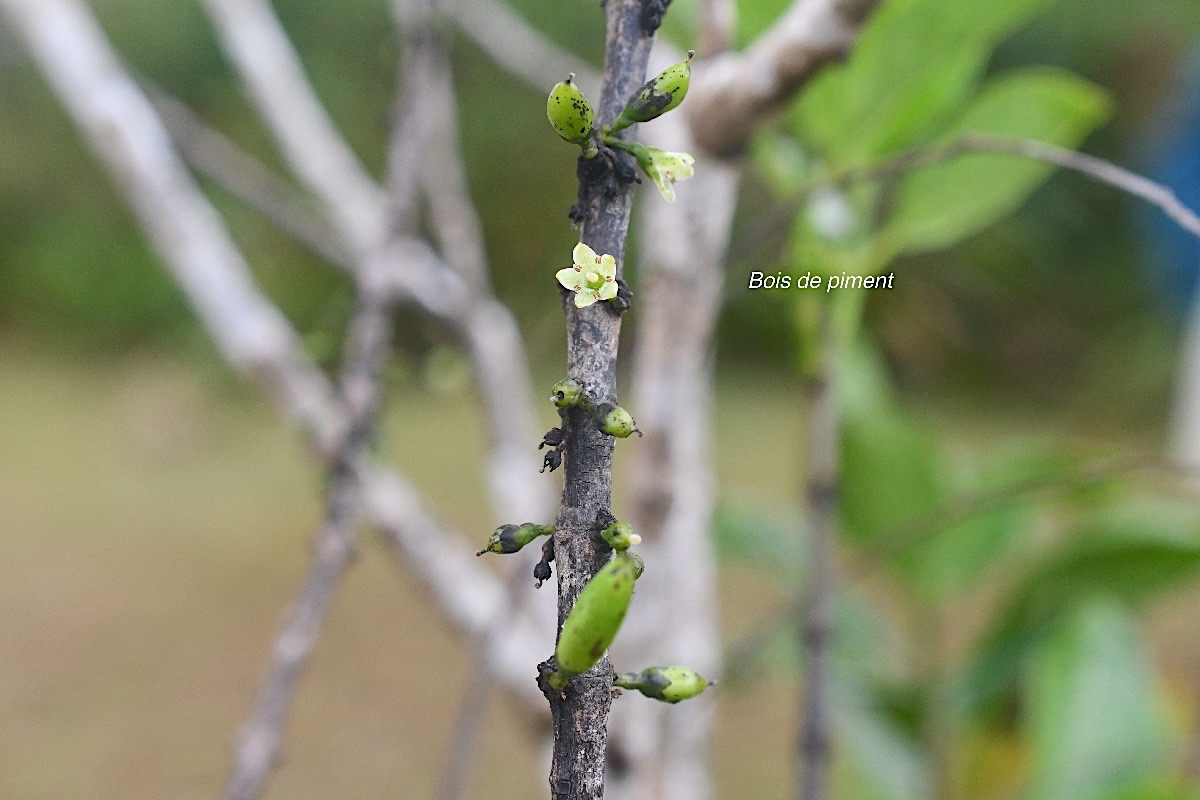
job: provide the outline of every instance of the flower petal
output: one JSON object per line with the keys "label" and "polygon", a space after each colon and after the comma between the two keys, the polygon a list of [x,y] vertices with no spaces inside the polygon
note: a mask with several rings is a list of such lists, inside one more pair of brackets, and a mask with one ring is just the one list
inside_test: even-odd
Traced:
{"label": "flower petal", "polygon": [[596,290],[582,290],[575,293],[574,302],[577,308],[583,308],[591,305],[597,301],[598,297]]}
{"label": "flower petal", "polygon": [[572,291],[578,291],[585,285],[585,278],[583,273],[573,268],[565,268],[558,271],[555,276],[560,284],[564,287]]}
{"label": "flower petal", "polygon": [[616,266],[615,257],[609,253],[602,256],[597,269],[599,273],[603,275],[606,279],[614,278],[616,273]]}
{"label": "flower petal", "polygon": [[581,265],[586,267],[595,264],[596,260],[596,253],[589,246],[580,241],[575,247],[573,251],[573,262],[577,265]]}
{"label": "flower petal", "polygon": [[610,300],[617,296],[618,291],[618,287],[615,281],[607,281],[598,291],[598,295],[601,300]]}

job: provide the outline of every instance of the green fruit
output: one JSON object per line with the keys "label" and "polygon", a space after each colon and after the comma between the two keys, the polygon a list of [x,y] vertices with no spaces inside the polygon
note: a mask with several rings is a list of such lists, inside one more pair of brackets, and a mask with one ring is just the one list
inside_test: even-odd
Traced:
{"label": "green fruit", "polygon": [[555,652],[559,676],[551,675],[550,685],[560,682],[564,685],[571,675],[584,673],[599,661],[614,639],[626,614],[634,590],[636,562],[628,553],[618,553],[584,587],[564,623]]}
{"label": "green fruit", "polygon": [[555,131],[565,140],[594,152],[595,146],[592,140],[594,121],[594,112],[584,93],[573,83],[574,73],[571,73],[565,81],[561,81],[554,86],[547,100],[547,116]]}
{"label": "green fruit", "polygon": [[628,673],[618,676],[615,680],[615,685],[622,688],[638,691],[650,698],[673,704],[699,695],[710,685],[709,681],[690,668],[679,666],[645,668],[639,673]]}
{"label": "green fruit", "polygon": [[539,537],[554,534],[554,526],[541,525],[533,523],[526,523],[519,525],[507,524],[499,527],[491,534],[486,547],[476,554],[480,556],[487,552],[492,552],[500,554],[509,554],[516,553],[525,546]]}
{"label": "green fruit", "polygon": [[622,552],[641,542],[641,537],[633,531],[631,526],[627,522],[618,521],[601,531],[601,536],[615,551]]}
{"label": "green fruit", "polygon": [[604,433],[619,438],[626,438],[635,432],[641,435],[631,415],[623,408],[609,403],[599,405],[597,412],[597,422],[599,429]]}
{"label": "green fruit", "polygon": [[572,407],[578,404],[583,395],[582,389],[578,383],[570,379],[566,379],[555,384],[552,388],[553,394],[551,398],[555,406],[561,408],[565,408]]}
{"label": "green fruit", "polygon": [[683,101],[689,88],[691,71],[690,64],[695,51],[688,51],[687,57],[684,61],[669,67],[653,79],[645,83],[629,100],[626,106],[617,119],[608,129],[608,133],[614,133],[628,127],[634,123],[650,121],[675,108]]}

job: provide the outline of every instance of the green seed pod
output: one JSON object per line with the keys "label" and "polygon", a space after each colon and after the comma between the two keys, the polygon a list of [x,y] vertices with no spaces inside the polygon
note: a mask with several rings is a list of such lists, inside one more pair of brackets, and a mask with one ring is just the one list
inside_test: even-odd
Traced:
{"label": "green seed pod", "polygon": [[533,523],[526,523],[519,525],[508,524],[498,527],[489,538],[487,546],[475,555],[480,556],[487,552],[492,552],[500,554],[509,554],[516,553],[525,546],[539,537],[552,534],[555,530],[554,526],[541,525]]}
{"label": "green seed pod", "polygon": [[[566,677],[585,672],[599,661],[614,639],[626,614],[634,590],[636,562],[628,553],[618,553],[584,587],[564,623],[555,652],[560,673],[565,673]],[[550,681],[553,687],[561,677]]]}
{"label": "green seed pod", "polygon": [[597,425],[603,433],[619,438],[626,438],[635,432],[641,435],[631,415],[622,407],[608,403],[598,406],[596,413]]}
{"label": "green seed pod", "polygon": [[641,537],[633,531],[631,526],[627,522],[618,521],[601,531],[601,536],[615,551],[624,552],[630,547],[641,543]]}
{"label": "green seed pod", "polygon": [[683,101],[689,88],[691,71],[690,63],[695,53],[689,50],[685,60],[666,69],[653,79],[645,83],[629,100],[626,106],[618,117],[608,129],[608,133],[615,133],[635,123],[650,121],[675,108]]}
{"label": "green seed pod", "polygon": [[555,384],[552,388],[553,394],[551,398],[555,406],[561,408],[565,408],[572,407],[578,404],[583,395],[582,389],[578,383],[570,379],[566,379]]}
{"label": "green seed pod", "polygon": [[571,73],[565,81],[561,81],[554,86],[547,100],[547,116],[554,129],[564,140],[583,147],[586,153],[595,154],[595,146],[592,140],[594,120],[594,112],[585,95],[574,82],[574,73]]}
{"label": "green seed pod", "polygon": [[647,697],[673,704],[699,695],[710,685],[709,681],[690,668],[679,666],[645,668],[639,673],[628,673],[618,676],[615,680],[615,685],[622,688],[639,691]]}

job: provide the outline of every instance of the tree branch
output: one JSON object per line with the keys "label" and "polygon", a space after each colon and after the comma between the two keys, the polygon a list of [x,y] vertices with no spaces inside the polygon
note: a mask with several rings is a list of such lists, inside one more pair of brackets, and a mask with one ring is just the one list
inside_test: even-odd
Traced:
{"label": "tree branch", "polygon": [[447,0],[443,7],[444,13],[455,22],[462,31],[497,64],[538,91],[547,91],[554,82],[574,71],[576,82],[587,94],[594,96],[596,87],[600,86],[600,77],[582,63],[578,56],[563,50],[517,14],[505,3],[498,0]]}
{"label": "tree branch", "polygon": [[[613,438],[602,434],[580,408],[574,408],[568,413],[563,495],[553,540],[557,575],[559,630],[583,588],[609,558],[610,550],[600,539],[598,521],[611,512]],[[558,692],[542,679],[541,686],[550,704],[555,734],[550,781],[553,800],[597,800],[603,796],[605,754],[614,670],[606,656],[589,671],[572,679],[563,692]],[[648,26],[653,0],[608,0],[604,5],[607,23],[605,65],[596,112],[597,127],[612,121],[644,79],[655,27]],[[616,402],[616,359],[621,317],[605,302],[579,309],[562,294],[567,324],[568,373],[597,403]],[[614,255],[619,278],[624,268],[625,244],[634,185],[611,174],[591,176],[581,156],[581,185],[576,217],[580,224],[580,239],[598,253]]]}
{"label": "tree branch", "polygon": [[701,148],[718,157],[728,157],[740,152],[753,133],[792,98],[798,89],[826,64],[846,56],[855,42],[865,20],[878,4],[880,0],[797,0],[772,28],[761,36],[743,53],[729,53],[697,65],[697,75],[688,98],[688,113],[694,137]]}
{"label": "tree branch", "polygon": [[806,394],[809,399],[807,429],[809,452],[805,492],[809,523],[809,574],[808,595],[801,633],[803,654],[804,690],[800,721],[799,753],[800,769],[800,800],[828,800],[831,796],[832,722],[832,646],[834,623],[836,568],[834,550],[837,534],[838,495],[839,491],[840,409],[837,391],[838,367],[841,355],[836,348],[830,309],[823,305],[819,333],[820,361],[814,373],[806,378]]}

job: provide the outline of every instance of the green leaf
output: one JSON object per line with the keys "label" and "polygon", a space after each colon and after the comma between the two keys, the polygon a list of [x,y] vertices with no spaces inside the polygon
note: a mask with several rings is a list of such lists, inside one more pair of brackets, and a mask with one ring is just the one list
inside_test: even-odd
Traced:
{"label": "green leaf", "polygon": [[[895,211],[884,233],[898,252],[926,251],[946,248],[990,225],[1012,212],[1052,173],[1053,166],[1033,160],[994,154],[968,154],[946,162],[913,171],[901,181],[895,201]],[[1107,118],[1110,110],[1106,96],[1098,87],[1070,74],[1054,70],[1033,68],[1011,71],[987,85],[976,100],[942,138],[949,142],[968,132],[1031,139],[1074,147]]]}
{"label": "green leaf", "polygon": [[881,409],[872,413],[845,415],[842,434],[842,468],[841,517],[845,534],[854,542],[864,544],[876,541],[889,530],[931,511],[942,499],[937,456],[932,440],[927,431],[901,414]]}
{"label": "green leaf", "polygon": [[1065,619],[1036,649],[1028,682],[1027,721],[1032,760],[1031,800],[1098,800],[1151,774],[1163,754],[1165,734],[1163,721],[1155,709],[1154,687],[1155,677],[1145,645],[1129,612],[1110,602],[1087,603]]}
{"label": "green leaf", "polygon": [[796,131],[805,142],[816,146],[834,166],[860,162],[919,143],[932,134],[967,101],[995,46],[1045,5],[1047,0],[984,0],[976,3],[959,0],[889,0],[873,15],[845,66],[826,71],[814,81],[796,105],[792,117]]}
{"label": "green leaf", "polygon": [[723,559],[746,562],[766,569],[776,574],[788,586],[795,586],[803,575],[807,561],[807,554],[802,541],[803,520],[798,514],[781,511],[774,512],[739,504],[723,504],[718,508],[713,525],[714,537],[717,553]]}
{"label": "green leaf", "polygon": [[1133,523],[1100,522],[1082,529],[1078,536],[1032,571],[1014,590],[967,670],[958,689],[961,714],[972,716],[983,712],[1014,689],[1022,666],[1032,648],[1062,614],[1090,599],[1101,597],[1128,605],[1137,605],[1200,574],[1200,537],[1194,528],[1185,532],[1172,527],[1168,519]]}

